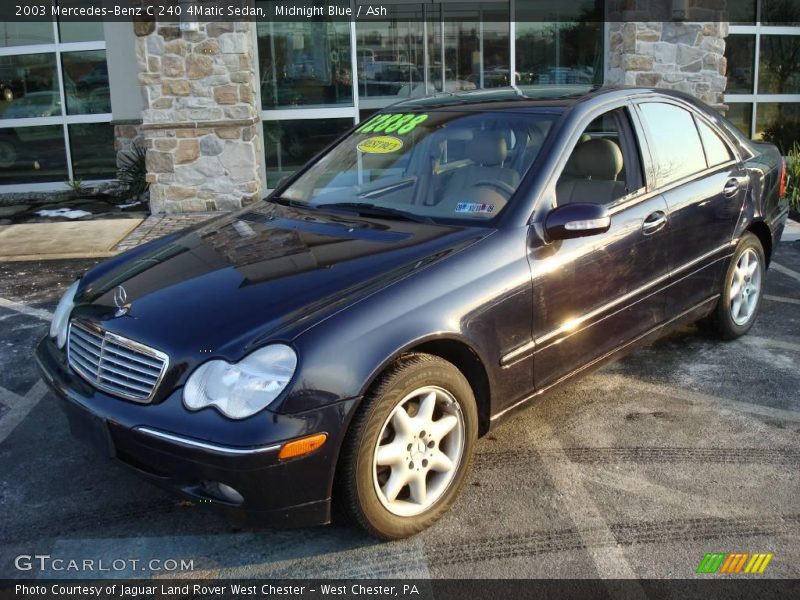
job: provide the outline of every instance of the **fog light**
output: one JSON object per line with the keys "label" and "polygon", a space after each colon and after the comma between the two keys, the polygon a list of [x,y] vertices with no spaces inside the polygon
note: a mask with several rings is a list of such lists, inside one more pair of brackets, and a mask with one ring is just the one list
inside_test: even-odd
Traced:
{"label": "fog light", "polygon": [[280,449],[278,457],[281,461],[305,455],[310,453],[321,447],[327,441],[327,434],[321,433],[309,436],[285,443]]}
{"label": "fog light", "polygon": [[244,500],[243,496],[235,489],[223,483],[211,481],[204,481],[202,484],[202,491],[206,494],[222,501],[237,504],[242,504]]}

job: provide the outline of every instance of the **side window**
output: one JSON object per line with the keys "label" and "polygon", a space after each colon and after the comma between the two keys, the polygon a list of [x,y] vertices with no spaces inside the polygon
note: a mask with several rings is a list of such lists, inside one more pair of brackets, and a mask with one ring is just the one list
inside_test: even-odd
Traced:
{"label": "side window", "polygon": [[572,203],[587,203],[610,204],[642,187],[642,178],[638,152],[627,109],[621,108],[603,114],[592,121],[585,129],[570,156],[563,171],[556,184],[556,205]]}
{"label": "side window", "polygon": [[728,147],[715,131],[700,119],[696,119],[697,126],[701,137],[708,165],[709,168],[726,162],[732,159],[733,157]]}
{"label": "side window", "polygon": [[665,185],[706,168],[706,162],[702,144],[692,115],[687,110],[671,104],[655,102],[641,103],[639,107],[649,135],[654,163],[651,176],[657,186]]}

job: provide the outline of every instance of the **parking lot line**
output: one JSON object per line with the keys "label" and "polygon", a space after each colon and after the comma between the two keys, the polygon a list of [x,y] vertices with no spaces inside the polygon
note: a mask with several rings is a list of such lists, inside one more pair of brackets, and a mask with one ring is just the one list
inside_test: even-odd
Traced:
{"label": "parking lot line", "polygon": [[9,411],[0,421],[0,445],[25,418],[28,414],[38,403],[43,398],[47,391],[45,384],[40,380],[22,397],[4,388],[0,387],[0,401],[9,407]]}
{"label": "parking lot line", "polygon": [[770,267],[774,268],[775,270],[796,280],[800,282],[800,273],[777,263],[773,261],[770,263]]}
{"label": "parking lot line", "polygon": [[19,313],[38,318],[42,320],[48,321],[52,320],[53,314],[46,310],[28,306],[24,304],[0,297],[0,307],[5,308]]}
{"label": "parking lot line", "polygon": [[[547,450],[539,453],[539,457],[559,495],[561,509],[574,523],[578,532],[592,531],[599,535],[599,545],[597,538],[585,544],[585,550],[595,564],[598,577],[605,579],[637,579],[636,574],[629,563],[607,523],[582,483],[582,474],[579,466],[570,461],[552,430],[547,423],[539,420],[538,427],[541,444],[537,449]],[[640,588],[631,596],[645,598],[644,590]],[[609,589],[610,594],[614,595],[614,589]]]}
{"label": "parking lot line", "polygon": [[[591,469],[587,469],[583,476],[584,481],[589,481],[595,484],[615,489],[644,498],[650,498],[654,503],[672,505],[695,516],[706,515],[713,517],[727,517],[733,513],[744,514],[743,507],[737,504],[689,493],[651,481],[645,476],[635,476],[624,475],[608,468],[598,468],[594,465]],[[748,511],[752,517],[760,516],[761,512]]]}
{"label": "parking lot line", "polygon": [[764,347],[771,347],[791,351],[800,352],[800,343],[793,343],[788,341],[748,335],[740,339],[745,343]]}
{"label": "parking lot line", "polygon": [[800,305],[800,299],[791,298],[766,294],[763,297],[764,299],[772,301],[785,303],[790,304],[795,304]]}
{"label": "parking lot line", "polygon": [[736,411],[787,421],[800,422],[800,411],[796,411],[773,408],[757,404],[726,399],[684,388],[679,388],[675,386],[667,386],[663,384],[645,382],[628,376],[612,373],[602,373],[601,376],[607,385],[626,387],[669,398],[678,398],[699,404],[714,405]]}

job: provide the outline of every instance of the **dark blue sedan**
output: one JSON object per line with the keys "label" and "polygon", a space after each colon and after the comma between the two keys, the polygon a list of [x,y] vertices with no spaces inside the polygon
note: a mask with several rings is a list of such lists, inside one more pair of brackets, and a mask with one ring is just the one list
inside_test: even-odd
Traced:
{"label": "dark blue sedan", "polygon": [[387,540],[409,536],[431,525],[449,509],[468,475],[476,440],[497,422],[556,386],[680,325],[694,321],[725,340],[745,334],[756,318],[771,251],[781,236],[788,210],[784,201],[785,167],[775,146],[748,141],[719,115],[690,97],[648,89],[522,91],[517,89],[442,96],[400,103],[370,118],[325,150],[263,202],[127,252],[90,270],[67,291],[36,354],[44,377],[62,401],[74,433],[157,484],[228,507],[232,517],[251,516],[277,524],[328,523],[333,503],[374,535]]}

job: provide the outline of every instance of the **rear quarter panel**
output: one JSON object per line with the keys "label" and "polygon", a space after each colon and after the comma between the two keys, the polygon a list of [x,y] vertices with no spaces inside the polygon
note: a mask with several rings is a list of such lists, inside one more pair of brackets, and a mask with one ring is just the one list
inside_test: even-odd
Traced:
{"label": "rear quarter panel", "polygon": [[763,221],[768,225],[772,233],[773,244],[779,242],[788,214],[788,203],[779,197],[780,178],[783,159],[779,151],[773,144],[752,142],[749,147],[754,151],[755,155],[745,160],[744,164],[749,178],[749,188],[736,230],[737,237],[755,222]]}

